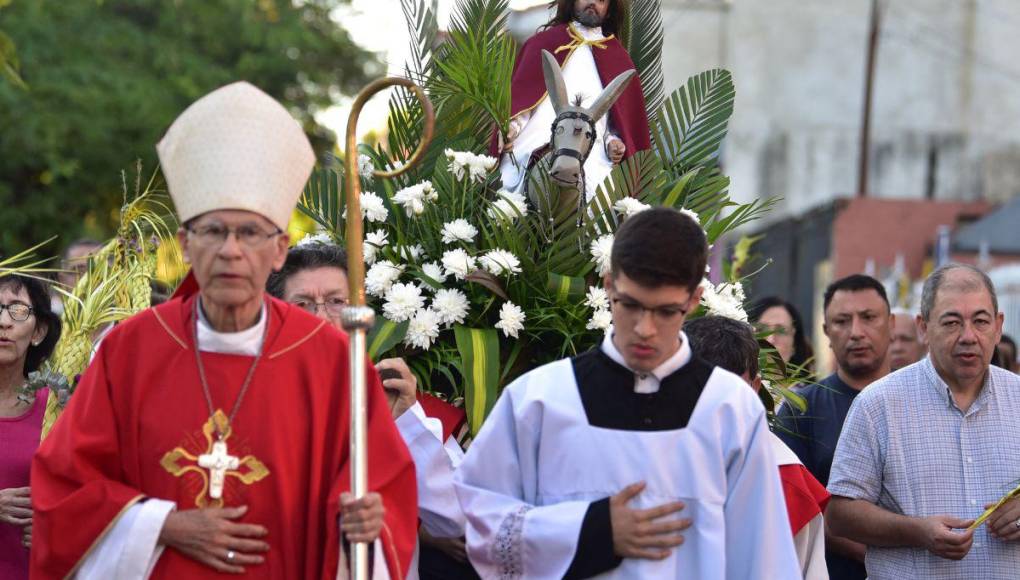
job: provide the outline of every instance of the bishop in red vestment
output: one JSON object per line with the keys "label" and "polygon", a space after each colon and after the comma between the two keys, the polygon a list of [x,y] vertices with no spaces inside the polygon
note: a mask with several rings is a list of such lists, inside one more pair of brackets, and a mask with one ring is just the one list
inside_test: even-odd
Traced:
{"label": "bishop in red vestment", "polygon": [[251,578],[344,578],[347,542],[371,542],[375,559],[373,578],[405,578],[414,547],[417,522],[416,485],[412,460],[391,418],[377,373],[368,368],[369,494],[357,500],[342,495],[349,487],[348,337],[323,321],[263,293],[270,271],[282,267],[288,247],[287,224],[315,160],[302,128],[278,102],[248,83],[234,83],[195,101],[174,123],[156,149],[182,226],[177,235],[197,285],[169,302],[127,320],[108,334],[71,400],[35,457],[32,474],[35,515],[31,577],[199,579],[244,572]]}

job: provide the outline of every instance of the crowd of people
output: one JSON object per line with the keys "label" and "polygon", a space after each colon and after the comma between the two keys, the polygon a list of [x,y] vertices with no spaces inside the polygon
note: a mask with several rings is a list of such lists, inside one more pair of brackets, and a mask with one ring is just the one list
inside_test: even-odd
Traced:
{"label": "crowd of people", "polygon": [[[860,273],[834,281],[823,291],[823,326],[836,371],[819,378],[804,320],[792,304],[778,297],[758,300],[745,321],[699,315],[709,248],[704,228],[686,212],[656,206],[628,216],[616,231],[607,271],[599,276],[613,322],[596,348],[528,371],[506,386],[475,437],[462,446],[465,411],[422,392],[406,359],[377,360],[367,366],[368,494],[351,495],[349,344],[340,324],[351,293],[344,250],[322,241],[291,247],[287,225],[316,161],[307,136],[285,107],[254,86],[238,81],[200,98],[176,119],[156,148],[180,226],[176,236],[191,272],[173,295],[102,333],[102,341],[51,433],[39,443],[47,390],[22,394],[59,340],[61,301],[37,278],[15,275],[0,277],[0,578],[198,579],[238,573],[260,578],[345,578],[354,544],[367,544],[372,579],[557,578],[838,579],[1013,579],[1020,569],[1020,500],[1007,495],[1020,485],[1020,384],[1015,343],[1004,335],[995,287],[981,269],[949,263],[927,276],[917,314],[893,309],[881,282]],[[557,17],[523,54],[537,64],[541,50],[568,41],[562,75],[590,79],[629,63],[621,44],[603,25],[623,22],[607,0],[560,1]],[[531,157],[528,138],[547,139],[549,109],[537,69],[525,73],[515,95],[510,154]],[[647,127],[635,138],[628,116],[645,114],[638,87],[601,123],[604,150],[589,160],[606,168],[647,145]],[[761,399],[763,349],[802,379],[788,401],[770,410]],[[83,239],[66,250],[63,284],[70,285],[98,243]]]}

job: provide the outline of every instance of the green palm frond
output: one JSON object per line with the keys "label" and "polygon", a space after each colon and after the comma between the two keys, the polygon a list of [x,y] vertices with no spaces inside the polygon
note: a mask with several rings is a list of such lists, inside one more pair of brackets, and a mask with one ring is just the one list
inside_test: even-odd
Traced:
{"label": "green palm frond", "polygon": [[723,69],[713,69],[691,77],[684,86],[676,90],[666,101],[652,121],[652,135],[655,149],[664,165],[676,175],[680,175],[697,166],[706,166],[715,164],[719,154],[722,142],[726,135],[728,122],[732,114],[735,94],[732,78],[729,72]]}
{"label": "green palm frond", "polygon": [[438,28],[436,15],[425,0],[401,0],[401,7],[407,23],[411,41],[410,47],[411,51],[407,65],[408,77],[418,84],[423,84],[428,77],[433,65],[433,49],[435,45]]}
{"label": "green palm frond", "polygon": [[638,72],[646,105],[646,110],[650,120],[654,119],[663,101],[664,85],[661,63],[663,33],[660,0],[635,0],[631,5],[627,20],[623,42]]}
{"label": "green palm frond", "polygon": [[306,184],[297,207],[300,212],[314,220],[319,226],[328,231],[341,234],[344,230],[343,209],[343,177],[339,170],[332,165],[315,169],[311,177]]}
{"label": "green palm frond", "polygon": [[[437,70],[429,89],[438,109],[452,106],[455,111],[465,104],[485,115],[480,137],[485,137],[489,123],[496,123],[505,131],[510,112],[510,80],[515,54],[515,45],[506,30],[508,0],[461,0],[452,16],[448,38],[434,62]],[[469,116],[458,115],[450,121],[463,120],[477,124],[479,114]]]}
{"label": "green palm frond", "polygon": [[54,236],[27,249],[6,258],[0,259],[0,277],[14,274],[48,280],[39,275],[58,271],[56,269],[40,267],[48,262],[52,261],[52,258],[41,258],[37,257],[36,253],[39,249],[48,244],[58,237]]}

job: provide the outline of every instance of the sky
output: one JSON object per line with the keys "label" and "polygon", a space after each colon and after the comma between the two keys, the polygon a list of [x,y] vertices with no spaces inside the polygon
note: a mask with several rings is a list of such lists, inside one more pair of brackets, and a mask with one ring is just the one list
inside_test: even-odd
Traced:
{"label": "sky", "polygon": [[[367,50],[377,53],[388,65],[388,75],[401,76],[405,62],[409,55],[409,35],[399,0],[352,0],[350,5],[338,9],[335,16],[350,33],[353,40]],[[359,136],[376,129],[385,128],[389,90],[375,96],[364,108],[359,120],[358,130]],[[347,121],[353,96],[318,116],[319,121],[337,133],[340,143],[344,141]],[[446,28],[455,0],[438,0],[438,20],[440,28]]]}

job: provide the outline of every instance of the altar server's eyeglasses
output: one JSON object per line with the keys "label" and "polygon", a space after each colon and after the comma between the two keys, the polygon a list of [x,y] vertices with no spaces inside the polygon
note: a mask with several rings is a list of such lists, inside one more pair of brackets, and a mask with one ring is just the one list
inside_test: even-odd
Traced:
{"label": "altar server's eyeglasses", "polygon": [[324,308],[328,315],[332,317],[340,317],[344,308],[347,306],[348,302],[347,298],[337,298],[329,298],[323,302],[315,302],[308,300],[297,300],[293,304],[312,314],[316,314],[320,307]]}
{"label": "altar server's eyeglasses", "polygon": [[661,324],[665,324],[676,322],[686,314],[687,310],[681,307],[675,306],[648,307],[634,300],[626,298],[613,298],[612,303],[619,308],[620,313],[630,319],[636,319],[642,316],[645,311],[650,312],[654,321]]}
{"label": "altar server's eyeglasses", "polygon": [[14,303],[10,304],[0,304],[0,315],[5,310],[7,311],[11,319],[18,322],[22,322],[27,321],[34,311],[33,307],[20,303]]}
{"label": "altar server's eyeglasses", "polygon": [[254,248],[262,245],[268,240],[283,233],[279,228],[273,232],[266,232],[257,226],[253,225],[244,225],[232,228],[219,224],[211,224],[194,227],[190,227],[186,230],[194,236],[198,242],[204,245],[223,245],[232,232],[238,242],[246,246]]}

